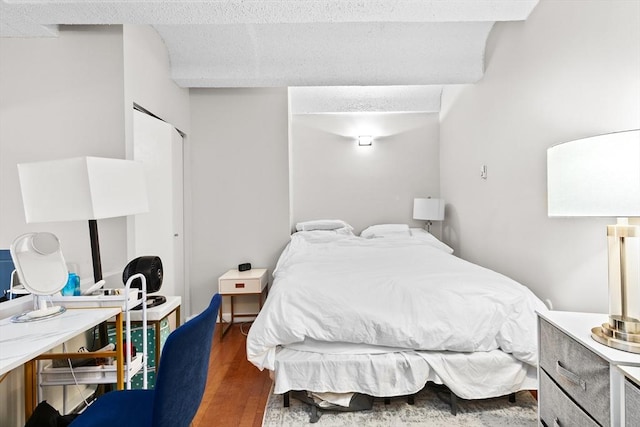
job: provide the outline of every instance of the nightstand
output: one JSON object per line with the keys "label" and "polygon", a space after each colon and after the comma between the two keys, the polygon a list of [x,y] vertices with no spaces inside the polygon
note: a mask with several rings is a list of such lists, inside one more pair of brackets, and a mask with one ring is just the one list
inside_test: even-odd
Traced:
{"label": "nightstand", "polygon": [[[608,322],[608,315],[602,314],[551,311],[543,313],[538,313],[539,375],[539,420],[541,426],[625,426],[625,419],[631,420],[638,416],[639,407],[633,405],[625,406],[625,376],[620,368],[624,366],[640,366],[640,355],[611,348],[597,342],[591,338],[591,328]],[[630,402],[634,402],[634,396],[629,395]]]}
{"label": "nightstand", "polygon": [[[267,269],[258,268],[245,271],[239,271],[235,269],[230,270],[218,278],[218,293],[223,296],[229,296],[231,300],[231,318],[229,322],[224,321],[222,314],[224,304],[220,304],[220,328],[221,340],[233,323],[235,318],[234,307],[234,297],[241,295],[259,295],[259,309],[261,309],[264,301],[268,295],[268,273]],[[257,315],[258,313],[248,314],[251,315]]]}

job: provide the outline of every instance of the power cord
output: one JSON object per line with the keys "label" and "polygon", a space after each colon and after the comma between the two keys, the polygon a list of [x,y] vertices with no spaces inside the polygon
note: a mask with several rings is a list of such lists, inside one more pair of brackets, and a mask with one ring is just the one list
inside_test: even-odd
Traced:
{"label": "power cord", "polygon": [[244,322],[240,323],[240,331],[242,335],[247,336],[248,334],[248,329],[245,333],[244,329],[244,325],[253,323],[253,321],[249,321],[251,322]]}
{"label": "power cord", "polygon": [[[80,395],[86,406],[90,406],[87,400],[79,386],[74,370],[71,360],[71,358],[67,358],[68,365],[76,387],[78,392]],[[66,343],[63,343],[63,352],[66,352]],[[85,350],[82,346],[80,350],[84,350],[86,353],[86,348]]]}

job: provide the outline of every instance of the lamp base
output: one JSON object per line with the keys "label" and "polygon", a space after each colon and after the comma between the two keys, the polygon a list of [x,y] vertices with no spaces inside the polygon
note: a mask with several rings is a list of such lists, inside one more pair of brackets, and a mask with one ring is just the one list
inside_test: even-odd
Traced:
{"label": "lamp base", "polygon": [[592,328],[591,335],[594,340],[604,345],[628,352],[640,354],[640,323],[633,321],[625,321],[617,316],[610,316],[610,323],[605,323],[600,326]]}

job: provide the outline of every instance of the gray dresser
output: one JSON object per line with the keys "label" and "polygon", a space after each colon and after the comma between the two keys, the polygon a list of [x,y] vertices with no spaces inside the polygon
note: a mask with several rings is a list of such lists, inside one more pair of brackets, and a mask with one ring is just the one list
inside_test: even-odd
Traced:
{"label": "gray dresser", "polygon": [[640,389],[620,367],[636,366],[640,368],[640,355],[617,350],[600,344],[593,340],[590,335],[591,328],[607,322],[608,316],[604,314],[580,313],[551,311],[538,314],[539,358],[539,417],[540,425],[550,427],[580,426],[638,426],[639,413]]}
{"label": "gray dresser", "polygon": [[624,401],[625,421],[627,426],[640,426],[640,367],[620,366],[619,368],[625,377],[625,396]]}

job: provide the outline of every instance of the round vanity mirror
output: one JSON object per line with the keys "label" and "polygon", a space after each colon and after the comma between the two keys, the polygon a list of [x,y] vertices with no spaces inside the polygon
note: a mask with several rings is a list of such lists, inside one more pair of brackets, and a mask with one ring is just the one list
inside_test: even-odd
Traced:
{"label": "round vanity mirror", "polygon": [[65,311],[64,307],[50,305],[47,297],[60,292],[68,280],[68,270],[61,249],[60,242],[54,234],[47,232],[36,232],[22,235],[15,239],[10,249],[11,254],[15,268],[21,283],[27,291],[34,295],[34,310],[15,316],[12,320],[16,322],[21,322],[37,320],[59,314]]}

